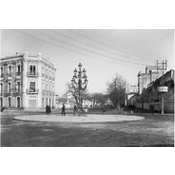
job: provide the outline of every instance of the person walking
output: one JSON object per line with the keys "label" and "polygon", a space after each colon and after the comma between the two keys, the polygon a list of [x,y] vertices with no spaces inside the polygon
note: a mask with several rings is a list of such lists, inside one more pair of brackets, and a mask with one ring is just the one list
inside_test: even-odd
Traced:
{"label": "person walking", "polygon": [[65,110],[65,105],[63,103],[62,110],[62,115],[66,116],[64,115],[66,115]]}
{"label": "person walking", "polygon": [[77,111],[77,107],[78,106],[74,105],[74,117]]}
{"label": "person walking", "polygon": [[46,109],[46,114],[50,113],[49,112],[49,106],[47,104]]}

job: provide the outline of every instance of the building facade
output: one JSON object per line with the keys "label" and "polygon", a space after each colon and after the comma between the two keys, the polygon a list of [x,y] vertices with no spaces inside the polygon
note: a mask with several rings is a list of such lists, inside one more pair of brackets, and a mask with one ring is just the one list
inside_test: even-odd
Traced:
{"label": "building facade", "polygon": [[1,71],[0,84],[1,82],[0,105],[1,107],[10,108],[21,108],[25,110],[40,110],[44,109],[46,105],[54,106],[55,82],[55,77],[56,69],[55,64],[51,63],[48,59],[43,58],[39,52],[36,56],[31,56],[26,52],[24,53],[17,54],[13,56],[1,58]]}
{"label": "building facade", "polygon": [[[128,100],[128,105],[132,105],[137,108],[147,109],[150,110],[153,106],[154,108],[154,110],[160,112],[161,110],[161,99],[163,94],[164,97],[164,111],[168,113],[174,113],[174,70],[170,70],[164,74],[160,77],[151,83],[147,88],[143,89],[142,93],[140,94],[136,94]],[[166,86],[168,89],[168,91],[162,94],[157,90],[159,89],[157,88],[162,86]]]}
{"label": "building facade", "polygon": [[144,89],[145,89],[149,86],[150,86],[151,83],[163,75],[163,72],[159,70],[158,69],[157,71],[155,66],[147,66],[145,72],[146,73],[140,73],[139,71],[138,76],[138,93],[141,94],[143,90]]}

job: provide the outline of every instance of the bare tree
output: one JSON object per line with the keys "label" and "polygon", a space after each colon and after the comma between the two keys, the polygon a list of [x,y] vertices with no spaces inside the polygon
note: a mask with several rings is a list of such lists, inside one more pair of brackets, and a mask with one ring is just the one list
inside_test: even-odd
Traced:
{"label": "bare tree", "polygon": [[128,85],[128,83],[123,78],[123,77],[117,74],[116,74],[115,78],[113,78],[112,82],[108,82],[107,84],[108,88],[107,86],[107,91],[109,95],[110,100],[113,102],[114,107],[120,109],[120,106],[123,105],[124,105],[125,99],[125,95],[126,89]]}
{"label": "bare tree", "polygon": [[[81,101],[82,102],[82,100],[86,99],[87,97],[88,99],[88,96],[87,89],[83,90],[80,90],[80,93],[78,87],[73,86],[71,83],[67,83],[66,86],[67,86],[66,95],[68,95],[73,96],[76,102],[77,107],[81,109],[81,104],[83,103],[79,103],[81,102],[78,100],[81,99]],[[79,96],[80,94],[80,98],[79,99]]]}

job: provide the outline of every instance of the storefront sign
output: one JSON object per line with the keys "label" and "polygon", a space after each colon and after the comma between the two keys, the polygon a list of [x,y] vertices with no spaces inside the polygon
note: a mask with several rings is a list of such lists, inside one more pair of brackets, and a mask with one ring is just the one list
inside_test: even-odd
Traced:
{"label": "storefront sign", "polygon": [[168,87],[166,86],[159,86],[157,90],[159,91],[157,92],[168,92]]}

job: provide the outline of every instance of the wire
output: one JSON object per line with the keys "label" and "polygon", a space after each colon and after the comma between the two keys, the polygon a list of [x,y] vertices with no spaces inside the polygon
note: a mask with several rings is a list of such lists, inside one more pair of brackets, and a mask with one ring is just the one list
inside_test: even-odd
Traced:
{"label": "wire", "polygon": [[[70,50],[70,49],[64,47],[57,44],[52,43],[42,39],[38,38],[34,36],[32,36],[28,34],[18,31],[14,29],[9,29],[15,31],[16,32],[27,36],[41,41],[44,42],[45,42],[52,45],[56,46],[63,49],[68,50],[72,52],[74,52],[85,56],[92,57],[96,59],[98,59],[108,62],[121,65],[126,66],[127,66],[131,67],[132,66],[126,65],[122,65],[124,64],[114,62],[100,58],[85,54],[74,50]],[[133,65],[132,68],[133,67],[134,67]]]}
{"label": "wire", "polygon": [[[73,47],[83,50],[90,52],[94,54],[109,58],[110,58],[116,61],[117,60],[122,62],[134,64],[138,65],[142,65],[147,66],[145,64],[141,64],[127,61],[123,60],[113,57],[98,53],[87,49],[83,48],[79,46],[74,45],[63,40],[59,39],[56,40],[60,40],[58,41],[62,42]],[[46,35],[46,34],[39,31],[36,32],[40,33],[46,36],[49,36],[47,35],[49,34]],[[55,41],[55,37],[50,36],[54,39]]]}
{"label": "wire", "polygon": [[[108,51],[95,46],[93,46],[84,42],[80,41],[76,39],[65,35],[57,31],[49,29],[49,31],[53,32],[60,35],[70,39],[78,42],[91,47],[97,49],[101,50],[108,53],[120,56],[127,58],[129,58],[129,56],[122,55],[117,53],[111,52]],[[135,58],[136,60],[140,60],[140,58]],[[143,61],[150,61],[146,58],[147,59]]]}
{"label": "wire", "polygon": [[87,36],[74,31],[70,29],[66,29],[76,34],[91,40],[99,43],[103,45],[113,49],[120,52],[131,55],[132,56],[138,57],[141,58],[148,60],[152,60],[153,59],[146,58],[135,54],[131,53],[118,49],[115,48],[104,43],[94,39]]}

